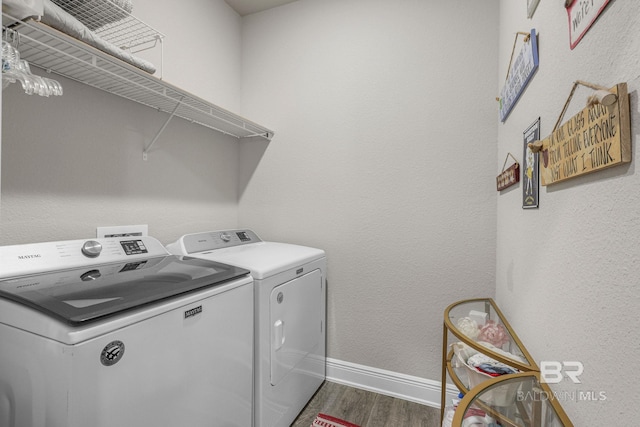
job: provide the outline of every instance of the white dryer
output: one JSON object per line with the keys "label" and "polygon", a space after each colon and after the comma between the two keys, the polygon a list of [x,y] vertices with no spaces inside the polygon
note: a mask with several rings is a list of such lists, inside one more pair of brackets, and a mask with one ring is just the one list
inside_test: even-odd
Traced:
{"label": "white dryer", "polygon": [[252,230],[230,230],[198,233],[185,235],[166,248],[172,253],[202,258],[240,267],[249,270],[254,279],[255,316],[254,397],[254,427],[289,427],[325,379],[326,367],[326,258],[323,250],[291,244],[262,241]]}

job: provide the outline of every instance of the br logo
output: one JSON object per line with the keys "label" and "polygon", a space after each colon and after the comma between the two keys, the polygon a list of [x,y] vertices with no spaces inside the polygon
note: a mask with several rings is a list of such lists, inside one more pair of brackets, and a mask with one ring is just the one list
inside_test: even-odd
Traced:
{"label": "br logo", "polygon": [[581,384],[579,377],[584,371],[584,367],[582,363],[577,361],[566,361],[562,362],[556,361],[541,361],[540,366],[540,372],[541,382],[555,384],[560,383],[565,375],[576,384]]}

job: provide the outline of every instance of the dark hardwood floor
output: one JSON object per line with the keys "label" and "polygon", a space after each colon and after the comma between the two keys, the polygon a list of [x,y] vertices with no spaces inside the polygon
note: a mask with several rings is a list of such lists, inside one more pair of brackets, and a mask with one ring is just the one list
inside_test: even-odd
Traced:
{"label": "dark hardwood floor", "polygon": [[440,427],[440,413],[439,409],[342,385],[326,381],[294,422],[291,427],[309,427],[319,412],[336,417],[363,427]]}

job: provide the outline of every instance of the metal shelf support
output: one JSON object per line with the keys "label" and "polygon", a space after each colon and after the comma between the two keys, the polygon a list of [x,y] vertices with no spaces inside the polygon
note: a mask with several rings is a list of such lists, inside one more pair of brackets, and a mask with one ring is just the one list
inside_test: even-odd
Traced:
{"label": "metal shelf support", "polygon": [[147,161],[148,157],[148,153],[159,137],[165,129],[173,117],[180,106],[183,98],[181,98],[163,125],[152,140],[143,150],[143,161]]}

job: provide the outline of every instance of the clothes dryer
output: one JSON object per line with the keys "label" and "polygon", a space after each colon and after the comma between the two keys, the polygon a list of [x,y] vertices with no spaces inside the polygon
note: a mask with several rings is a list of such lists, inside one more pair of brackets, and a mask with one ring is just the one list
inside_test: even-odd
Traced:
{"label": "clothes dryer", "polygon": [[223,426],[246,427],[252,424],[253,336],[253,281],[247,270],[202,259],[170,255],[159,241],[146,237],[66,241],[0,247],[0,427],[22,427],[201,426]]}
{"label": "clothes dryer", "polygon": [[211,260],[247,269],[254,278],[255,318],[254,395],[254,427],[289,427],[323,382],[326,374],[326,258],[323,250],[292,244],[262,241],[252,230],[227,230],[184,235],[166,248],[173,253]]}

